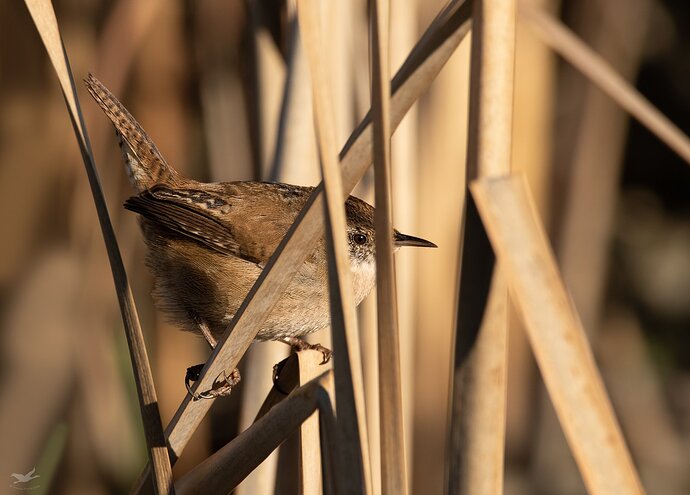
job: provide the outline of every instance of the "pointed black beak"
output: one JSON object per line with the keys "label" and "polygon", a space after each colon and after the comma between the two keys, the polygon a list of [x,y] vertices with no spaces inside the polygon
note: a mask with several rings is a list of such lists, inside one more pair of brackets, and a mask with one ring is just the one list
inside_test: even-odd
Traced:
{"label": "pointed black beak", "polygon": [[396,230],[394,233],[394,245],[397,247],[407,246],[420,247],[433,248],[437,248],[437,245],[431,242],[421,238],[408,235],[400,233]]}

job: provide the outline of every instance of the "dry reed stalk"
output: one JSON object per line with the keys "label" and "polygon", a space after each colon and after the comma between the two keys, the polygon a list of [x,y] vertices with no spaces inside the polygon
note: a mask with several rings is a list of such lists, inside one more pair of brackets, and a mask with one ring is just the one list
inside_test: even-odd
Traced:
{"label": "dry reed stalk", "polygon": [[690,165],[690,138],[685,134],[631,85],[611,68],[610,64],[588,47],[564,25],[545,12],[522,3],[520,3],[520,16],[546,43],[580,71],[610,97],[646,127]]}
{"label": "dry reed stalk", "polygon": [[465,169],[459,165],[466,161],[467,129],[468,119],[469,67],[471,40],[469,35],[463,42],[439,75],[424,101],[419,103],[419,157],[420,171],[415,185],[419,196],[419,220],[424,229],[417,232],[439,244],[438,250],[418,250],[419,270],[415,294],[418,303],[416,324],[419,326],[415,340],[414,407],[414,436],[412,444],[413,469],[411,493],[443,493],[447,435],[447,410],[439,405],[448,404],[452,361],[452,338],[455,314],[457,282],[460,221],[465,193]]}
{"label": "dry reed stalk", "polygon": [[[262,321],[275,304],[313,247],[323,228],[322,189],[319,185],[315,190],[295,222],[277,248],[204,367],[200,379],[195,385],[195,390],[207,390],[223,370],[235,367],[255,336]],[[468,32],[470,25],[470,11],[467,4],[460,0],[451,3],[429,28],[396,75],[392,82],[393,92],[391,103],[391,128],[395,129],[411,106],[428,87]],[[340,155],[343,172],[343,195],[349,194],[371,163],[372,141],[369,118],[365,118],[351,136]],[[210,407],[212,401],[193,401],[187,395],[166,430],[170,453],[174,462],[184,448],[192,434]],[[151,474],[148,465],[133,487],[134,494],[144,489]]]}
{"label": "dry reed stalk", "polygon": [[[205,144],[208,155],[208,167],[210,178],[214,181],[247,180],[256,179],[249,147],[248,111],[238,60],[241,56],[244,28],[247,22],[246,4],[213,0],[194,3],[194,24],[199,82],[199,92]],[[260,81],[259,87],[271,86],[280,80],[279,75],[276,80]],[[275,124],[269,120],[264,127]],[[278,76],[282,68],[278,67]]]}
{"label": "dry reed stalk", "polygon": [[[304,495],[320,495],[322,491],[322,470],[321,461],[322,457],[319,430],[319,419],[318,410],[303,422],[300,428],[300,458],[301,462],[299,484],[300,493]],[[297,353],[299,368],[299,386],[305,385],[324,372],[322,362],[323,356],[319,351],[308,350]]]}
{"label": "dry reed stalk", "polygon": [[[288,348],[284,344],[276,343],[267,343],[265,344],[252,346],[245,357],[245,370],[242,375],[242,383],[244,388],[242,392],[242,402],[240,409],[239,431],[244,431],[254,422],[256,414],[260,409],[265,398],[266,390],[271,390],[271,376],[267,371],[276,363],[284,359]],[[275,486],[278,461],[278,452],[273,452],[268,458],[249,475],[242,482],[236,489],[237,495],[251,495],[255,493],[270,493]]]}
{"label": "dry reed stalk", "polygon": [[[291,3],[288,12],[289,36],[287,43],[287,72],[283,89],[282,99],[276,132],[275,148],[268,180],[299,184],[315,184],[319,182],[318,161],[314,130],[311,83],[295,11]],[[297,481],[303,493],[319,493],[321,488],[320,449],[318,431],[318,417],[315,412],[300,429],[300,442],[301,472]],[[278,460],[278,452],[273,452],[270,466],[264,463],[248,477],[238,489],[247,490],[239,493],[252,494],[272,490],[275,485],[276,469],[279,465]],[[300,368],[299,383],[303,384],[314,377],[314,373],[318,370],[323,371],[323,367],[314,367],[304,364],[312,360],[302,359],[306,352],[297,354]],[[254,347],[252,354],[262,353],[265,357],[261,370],[270,369],[269,359],[273,359],[273,363],[280,361],[288,350],[284,345],[277,349],[282,356],[274,353],[269,357],[263,345]],[[265,490],[257,490],[254,483],[258,482],[262,477]],[[321,335],[320,339],[330,340],[327,336]],[[324,342],[325,347],[330,347],[330,342]],[[274,480],[269,486],[269,477]],[[252,366],[260,365],[252,362]],[[262,376],[268,376],[263,372]]]}
{"label": "dry reed stalk", "polygon": [[[75,149],[67,148],[65,157],[53,159],[70,166],[69,176],[74,185],[66,215],[69,219],[69,241],[74,262],[75,272],[72,277],[82,281],[71,309],[81,317],[72,332],[72,339],[89,352],[77,352],[74,359],[77,391],[73,394],[77,401],[71,405],[77,410],[84,409],[84,415],[77,420],[90,445],[82,452],[99,471],[107,476],[121,478],[142,462],[140,456],[131,454],[136,452],[140,433],[136,417],[124,414],[128,409],[128,392],[122,379],[117,353],[113,352],[113,326],[112,283],[109,279],[109,263],[98,232],[93,229],[95,216],[92,208],[88,208],[92,195],[88,181],[81,180]],[[96,49],[99,73],[115,80],[114,92],[119,93],[132,67],[133,57],[157,15],[160,2],[135,3],[130,0],[119,0],[109,12],[100,35],[93,34],[81,41]],[[97,107],[88,105],[84,110],[84,119],[90,121],[89,134],[94,157],[104,150],[106,132],[110,135],[110,125],[106,119],[90,119]],[[106,199],[120,197],[120,167],[103,162],[100,172],[100,183]],[[130,241],[136,233],[136,222],[124,223],[118,221],[121,216],[119,208],[114,208],[110,219],[115,226],[126,267]],[[65,34],[69,40],[84,27],[71,24]],[[75,465],[82,466],[78,453],[70,451],[67,455]],[[84,52],[77,49],[71,56],[82,60],[75,63],[82,66]],[[156,380],[158,396],[166,397]],[[160,400],[159,407],[164,418],[164,400]],[[88,468],[84,462],[83,476],[88,476]],[[70,138],[66,135],[53,137],[64,140]],[[35,176],[38,172],[32,166],[32,172]]]}
{"label": "dry reed stalk", "polygon": [[[557,124],[561,131],[561,136],[556,145],[554,198],[566,198],[554,203],[554,207],[563,209],[554,214],[553,232],[560,269],[584,327],[590,336],[598,336],[602,309],[604,304],[609,270],[612,234],[618,200],[629,120],[627,114],[604,92],[585,78],[577,78],[574,69],[570,69],[572,76],[564,80],[559,92],[559,115],[564,115]],[[607,2],[585,1],[577,10],[578,16],[573,21],[599,58],[611,61],[620,78],[633,81],[646,48],[653,1],[648,0],[612,0]],[[546,394],[542,393],[542,420],[538,426],[534,474],[534,488],[544,487],[548,490],[572,494],[582,492],[584,487],[576,465]],[[550,44],[543,42],[543,36],[523,14],[522,25],[533,33],[545,48],[551,49]],[[533,7],[538,16],[550,17]]]}
{"label": "dry reed stalk", "polygon": [[[403,426],[407,466],[407,486],[410,486],[412,466],[413,410],[415,398],[414,386],[416,349],[415,344],[416,317],[418,301],[415,297],[417,282],[417,274],[416,263],[420,258],[419,250],[399,250],[395,257],[399,323]],[[419,183],[417,179],[418,168],[418,113],[416,105],[407,114],[391,139],[391,166],[395,173],[391,180],[393,223],[401,232],[418,232],[422,235],[417,223]],[[417,2],[406,0],[392,0],[390,11],[390,68],[394,69],[404,62],[405,57],[412,48],[417,38],[418,23],[417,12],[418,7]],[[370,445],[379,440],[374,439],[370,429]],[[372,466],[378,461],[372,459]]]}
{"label": "dry reed stalk", "polygon": [[298,24],[296,18],[291,18],[290,35],[288,50],[287,75],[285,82],[275,149],[269,180],[299,184],[317,184],[319,180],[317,155],[313,123],[311,84]]}
{"label": "dry reed stalk", "polygon": [[[512,171],[524,170],[545,224],[549,225],[550,206],[551,160],[555,130],[553,126],[553,115],[556,96],[557,57],[520,19],[518,5],[518,20],[516,32],[516,45],[514,115],[512,147]],[[561,0],[517,0],[523,4],[527,4],[550,12],[557,11],[560,5]]]}
{"label": "dry reed stalk", "polygon": [[[373,495],[381,495],[380,417],[379,408],[378,353],[376,311],[376,289],[374,288],[358,307],[358,316],[361,346],[364,389],[366,409],[367,432],[369,440],[369,453],[370,459]],[[370,184],[364,186],[362,181],[354,192],[358,197],[372,204],[373,200],[373,192]]]}
{"label": "dry reed stalk", "polygon": [[275,131],[280,113],[283,87],[287,77],[285,63],[279,50],[273,41],[271,34],[266,27],[260,21],[266,14],[263,9],[268,9],[268,5],[261,2],[251,2],[247,5],[250,11],[251,31],[253,46],[253,62],[254,66],[253,83],[250,106],[250,115],[253,119],[254,154],[256,170],[254,176],[259,177],[270,177],[277,135]]}
{"label": "dry reed stalk", "polygon": [[[580,99],[581,121],[574,132],[572,148],[562,151],[566,155],[557,159],[568,168],[566,199],[558,233],[558,257],[564,277],[569,286],[587,332],[593,332],[597,327],[604,289],[611,233],[623,158],[627,118],[609,98],[594,87],[588,87]],[[594,3],[584,10],[586,26],[603,16],[600,27],[589,36],[601,55],[593,55],[602,67],[604,56],[615,61],[616,69],[627,78],[634,78],[645,46],[645,26],[651,6],[650,0],[626,1],[625,15],[620,12],[622,3],[602,5]],[[568,46],[585,48],[585,52],[579,51],[586,61],[594,53],[558,22],[541,10],[522,6],[520,11],[527,24],[541,39],[548,32],[561,33],[555,36]],[[564,94],[564,98],[574,99],[572,93]],[[600,73],[600,78],[609,79],[608,75]],[[546,31],[539,26],[551,26]],[[621,76],[615,75],[615,79],[622,81]],[[600,69],[592,66],[598,74]]]}
{"label": "dry reed stalk", "polygon": [[324,40],[321,34],[319,5],[313,0],[299,0],[297,6],[299,23],[303,34],[312,83],[315,122],[322,172],[325,198],[324,213],[326,228],[326,245],[328,260],[328,278],[332,336],[336,358],[335,367],[336,407],[338,428],[340,435],[338,443],[345,464],[342,468],[347,474],[349,490],[353,493],[372,493],[366,424],[359,338],[350,271],[350,259],[346,235],[347,229],[342,194],[343,188],[341,171],[338,165],[333,108],[327,71],[327,61],[323,47]]}
{"label": "dry reed stalk", "polygon": [[543,377],[589,492],[595,494],[624,493],[644,493],[621,433],[591,352],[585,333],[559,274],[553,254],[525,180],[520,176],[509,176],[504,178],[476,180],[470,187],[494,250],[507,278],[512,295],[519,308]]}
{"label": "dry reed stalk", "polygon": [[[524,23],[517,22],[516,43],[514,115],[512,146],[512,171],[524,171],[545,225],[549,226],[552,213],[553,143],[555,134],[554,117],[556,93],[557,57]],[[538,382],[538,371],[518,314],[512,305],[508,307],[508,341],[506,444],[506,463],[509,467],[513,460],[529,458],[532,447],[532,440],[536,430],[534,418],[539,406],[537,398]],[[554,12],[559,8],[560,0],[526,0],[531,4]]]}
{"label": "dry reed stalk", "polygon": [[[360,337],[367,426],[373,495],[380,495],[381,491],[380,424],[379,405],[378,357],[378,345],[376,305],[376,287],[370,293],[357,307]],[[370,54],[370,29],[369,2],[365,0],[350,0],[352,7],[352,18],[349,35],[352,39],[352,49],[350,69],[352,76],[351,105],[357,118],[365,114],[371,109]],[[373,170],[370,169],[356,186],[352,194],[374,206]],[[408,55],[409,49],[405,51],[404,56]]]}
{"label": "dry reed stalk", "polygon": [[379,401],[381,456],[381,493],[407,493],[407,482],[402,407],[400,363],[400,346],[398,328],[398,311],[392,237],[392,212],[390,156],[390,116],[389,35],[390,9],[389,0],[378,0],[372,3],[371,23],[372,71],[371,95],[374,147],[376,260],[379,385]]}
{"label": "dry reed stalk", "polygon": [[[136,418],[122,413],[128,410],[128,391],[122,379],[117,353],[113,352],[112,284],[109,280],[107,254],[103,249],[98,233],[93,230],[94,215],[89,206],[91,192],[87,181],[79,180],[78,174],[83,172],[74,167],[75,188],[70,201],[70,243],[77,270],[73,276],[81,280],[80,293],[77,297],[75,311],[79,314],[81,323],[74,328],[80,334],[75,338],[83,348],[89,349],[88,353],[78,352],[75,361],[79,389],[75,396],[79,398],[76,408],[84,406],[83,428],[92,444],[90,453],[103,472],[119,477],[136,469],[141,459],[131,453],[137,451],[139,432]],[[105,79],[116,94],[120,93],[134,66],[133,61],[154,22],[158,17],[162,3],[158,0],[144,3],[127,0],[119,0],[109,12],[99,36],[94,33],[93,44],[96,48],[97,72]],[[113,156],[105,148],[112,131],[108,121],[95,114],[97,107],[88,105],[84,110],[84,119],[90,122],[89,135],[94,156]],[[128,248],[138,231],[135,221],[122,220],[121,210],[117,207],[112,210],[111,220],[115,226],[125,265],[129,266],[128,255],[134,251]],[[120,198],[122,169],[116,162],[101,161],[100,182],[105,198]],[[165,388],[156,380],[161,416],[165,417]],[[65,163],[77,163],[71,153]],[[69,39],[74,39],[68,32],[64,35]]]}
{"label": "dry reed stalk", "polygon": [[[447,493],[502,493],[505,443],[507,343],[507,286],[500,270],[494,268],[485,311],[482,317],[473,349],[463,348],[464,338],[456,338],[456,370],[453,388],[451,426],[451,441]],[[467,173],[468,181],[476,177],[496,177],[510,173],[511,157],[516,9],[516,1],[475,0],[473,14],[473,37],[470,76],[470,122],[468,140]],[[468,291],[476,291],[464,278],[460,287],[460,297],[466,300]],[[468,228],[464,234],[465,242],[476,242],[469,238],[481,235],[477,228]],[[463,253],[461,272],[469,265],[478,262]],[[455,332],[467,332],[472,330],[464,327],[461,315]],[[458,356],[468,352],[467,361],[463,364]],[[463,303],[459,302],[459,311],[464,311]]]}
{"label": "dry reed stalk", "polygon": [[353,11],[362,6],[355,0],[331,0],[321,3],[321,22],[322,32],[327,33],[323,40],[324,53],[329,54],[326,60],[327,66],[327,72],[330,76],[331,96],[333,100],[333,115],[336,143],[342,143],[348,138],[352,128],[357,122],[354,112],[355,106],[353,101],[354,91],[353,45],[354,31],[354,18]]}
{"label": "dry reed stalk", "polygon": [[55,13],[50,2],[46,0],[26,0],[27,7],[38,30],[60,82],[85,166],[109,259],[127,338],[138,394],[145,434],[156,487],[158,493],[174,493],[171,467],[166,448],[156,394],[144,341],[135,305],[129,285],[96,170],[87,132],[84,123],[66,52],[61,40]]}
{"label": "dry reed stalk", "polygon": [[[288,70],[284,90],[275,151],[272,169],[272,179],[283,182],[303,184],[317,184],[319,180],[319,171],[314,122],[312,94],[312,85],[295,9],[288,10],[290,30],[288,44]],[[301,493],[317,495],[322,492],[322,460],[319,432],[319,417],[317,411],[300,428],[299,448],[300,452],[300,475],[298,481],[298,487]],[[324,369],[319,363],[322,354],[311,351],[297,353],[299,368],[299,384],[302,385]],[[330,335],[320,335],[319,340],[327,347],[331,347]]]}
{"label": "dry reed stalk", "polygon": [[326,389],[333,373],[328,371],[293,392],[283,401],[275,406],[251,426],[222,448],[201,463],[180,479],[176,485],[178,493],[229,493],[295,430],[317,410],[324,419],[321,424],[330,425],[322,430],[326,443],[330,449],[336,449],[332,422],[325,419],[333,415],[330,398]]}
{"label": "dry reed stalk", "polygon": [[[284,148],[285,144],[281,142],[281,133],[285,111],[285,95],[292,84],[293,74],[292,61],[291,57],[286,68],[277,46],[258,18],[266,14],[261,10],[268,5],[255,2],[247,5],[252,12],[250,24],[254,40],[253,63],[256,98],[252,99],[254,107],[251,112],[258,121],[255,127],[258,146],[262,154],[260,160],[259,175],[252,178],[263,180],[278,180],[288,182],[281,177],[275,177],[276,161],[280,149]],[[247,355],[242,379],[243,383],[242,401],[240,413],[240,430],[244,430],[251,425],[264,399],[265,392],[271,388],[270,374],[266,372],[274,365],[286,357],[289,350],[286,345],[278,344],[252,346]],[[250,495],[270,492],[275,488],[279,456],[276,450],[236,488],[237,495]],[[224,114],[229,115],[231,106],[221,109]],[[219,140],[226,142],[228,134],[224,133]],[[238,87],[239,92],[238,97],[243,100],[242,88]],[[224,30],[218,34],[224,38],[228,34]],[[290,122],[288,129],[292,131],[294,122]],[[225,166],[227,169],[227,157],[231,155],[225,155]],[[299,185],[304,182],[296,181]]]}
{"label": "dry reed stalk", "polygon": [[264,401],[256,415],[253,422],[256,422],[272,409],[275,405],[283,401],[289,393],[299,386],[300,382],[299,358],[298,353],[292,353],[280,363],[281,370],[274,379],[274,385],[265,397]]}

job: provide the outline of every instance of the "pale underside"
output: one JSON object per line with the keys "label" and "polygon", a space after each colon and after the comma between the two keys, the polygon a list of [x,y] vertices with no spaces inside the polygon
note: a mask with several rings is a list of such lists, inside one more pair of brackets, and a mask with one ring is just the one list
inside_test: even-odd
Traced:
{"label": "pale underside", "polygon": [[[149,249],[148,264],[152,270],[155,280],[153,295],[157,305],[173,323],[184,329],[198,333],[200,323],[206,324],[214,337],[218,339],[224,333],[238,309],[262,270],[264,266],[234,256],[214,252],[193,241],[171,237],[166,231],[153,227],[146,220],[143,226],[152,236],[147,236]],[[255,340],[276,340],[286,337],[300,337],[327,327],[330,322],[326,265],[322,260],[326,253],[316,251],[303,265],[263,324]],[[352,272],[355,301],[358,305],[375,285],[375,267],[373,263],[363,262]],[[323,251],[323,241],[315,249]]]}

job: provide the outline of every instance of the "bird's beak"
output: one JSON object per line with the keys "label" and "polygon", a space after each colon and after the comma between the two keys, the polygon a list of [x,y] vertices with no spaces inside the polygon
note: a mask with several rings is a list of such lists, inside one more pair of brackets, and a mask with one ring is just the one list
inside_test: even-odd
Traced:
{"label": "bird's beak", "polygon": [[394,233],[394,243],[395,247],[410,246],[416,247],[437,248],[437,245],[431,242],[421,238],[408,235],[400,233],[396,230]]}

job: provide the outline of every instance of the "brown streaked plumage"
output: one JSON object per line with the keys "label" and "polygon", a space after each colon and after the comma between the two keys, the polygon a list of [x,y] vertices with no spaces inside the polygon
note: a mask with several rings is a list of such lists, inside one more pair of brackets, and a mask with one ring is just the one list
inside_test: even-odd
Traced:
{"label": "brown streaked plumage", "polygon": [[[313,188],[278,183],[254,182],[202,183],[181,176],[167,164],[151,139],[118,100],[94,76],[90,75],[85,82],[90,93],[116,128],[131,182],[139,194],[127,200],[124,207],[139,214],[148,249],[147,261],[155,280],[154,296],[158,306],[182,328],[204,334],[212,346],[224,331],[271,255],[306,202]],[[257,340],[290,340],[329,326],[329,315],[325,245],[321,239],[259,331]],[[355,301],[359,304],[375,285],[375,257],[374,208],[351,195],[345,203]],[[436,247],[430,242],[393,231],[395,244]]]}

